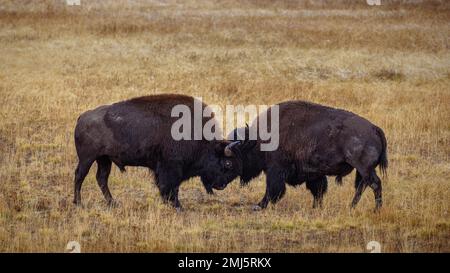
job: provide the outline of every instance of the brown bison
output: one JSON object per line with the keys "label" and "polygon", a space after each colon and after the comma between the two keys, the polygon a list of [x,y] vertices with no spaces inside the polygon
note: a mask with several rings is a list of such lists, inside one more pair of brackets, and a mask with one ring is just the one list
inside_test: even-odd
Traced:
{"label": "brown bison", "polygon": [[[302,101],[288,101],[275,105],[279,112],[279,148],[273,151],[261,151],[260,147],[263,142],[257,133],[253,145],[245,145],[252,148],[242,151],[243,163],[243,169],[240,182],[244,185],[263,171],[266,173],[266,192],[264,197],[254,209],[266,208],[269,202],[276,202],[285,194],[285,183],[295,186],[306,182],[306,186],[314,196],[313,208],[322,204],[322,199],[327,189],[327,176],[336,176],[336,182],[341,185],[342,177],[348,175],[355,167],[356,171],[355,187],[356,191],[352,203],[352,207],[356,206],[363,192],[367,186],[371,187],[375,195],[376,210],[382,206],[382,188],[381,181],[376,172],[375,168],[379,165],[384,174],[388,165],[387,156],[387,145],[385,136],[382,130],[367,120],[351,112]],[[262,118],[267,118],[267,123],[270,131],[271,119],[270,112],[273,106],[254,120],[251,127],[236,129],[228,135],[228,139],[248,139],[251,130],[256,130]]]}
{"label": "brown bison", "polygon": [[[146,167],[154,171],[157,185],[163,199],[171,203],[177,210],[181,208],[178,198],[178,192],[181,182],[192,177],[199,176],[208,193],[212,193],[213,189],[224,189],[228,183],[239,175],[242,169],[242,161],[235,155],[240,154],[238,150],[241,142],[235,142],[215,140],[207,140],[203,137],[198,140],[190,139],[174,140],[171,134],[172,124],[177,120],[172,115],[172,109],[177,105],[185,105],[194,113],[194,98],[189,96],[165,94],[135,98],[110,105],[101,106],[93,110],[83,113],[78,119],[75,131],[75,143],[79,162],[75,172],[74,204],[80,204],[81,200],[80,190],[84,179],[95,160],[98,167],[96,177],[99,186],[108,204],[113,205],[114,201],[108,186],[108,179],[113,162],[121,171],[125,171],[125,166],[141,166]],[[202,125],[212,118],[200,117]],[[206,108],[205,104],[200,103],[202,110]],[[195,131],[192,124],[191,131]]]}

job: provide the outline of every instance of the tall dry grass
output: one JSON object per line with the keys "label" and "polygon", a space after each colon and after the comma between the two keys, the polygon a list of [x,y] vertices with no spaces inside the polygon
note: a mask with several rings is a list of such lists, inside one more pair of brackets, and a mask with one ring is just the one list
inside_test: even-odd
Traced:
{"label": "tall dry grass", "polygon": [[[362,1],[142,1],[81,1],[81,7],[67,7],[63,1],[0,1],[0,252],[63,252],[68,241],[78,240],[83,251],[225,251],[330,252],[365,251],[366,244],[372,240],[380,241],[384,252],[449,252],[450,150],[450,5],[445,1],[383,1],[382,7],[369,7]],[[349,206],[353,193],[353,174],[345,178],[343,187],[336,187],[332,181],[322,209],[312,210],[312,196],[304,187],[290,188],[282,201],[262,212],[254,213],[250,208],[264,193],[264,175],[241,189],[236,182],[214,196],[207,196],[197,178],[182,185],[180,197],[186,211],[179,215],[161,202],[151,176],[146,169],[130,168],[125,175],[114,168],[110,178],[110,189],[123,206],[108,210],[95,181],[95,166],[83,185],[84,208],[76,208],[71,204],[73,172],[76,164],[73,130],[78,115],[87,109],[135,96],[167,92],[202,96],[205,102],[213,104],[272,104],[284,100],[301,99],[350,110],[369,119],[384,129],[388,138],[390,165],[387,179],[383,180],[385,206],[379,214],[372,213],[374,195],[368,190],[356,210],[350,211]]]}

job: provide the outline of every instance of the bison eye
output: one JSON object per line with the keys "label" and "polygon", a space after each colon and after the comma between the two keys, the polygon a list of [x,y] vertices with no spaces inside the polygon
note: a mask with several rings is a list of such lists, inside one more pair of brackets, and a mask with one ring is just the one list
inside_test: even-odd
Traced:
{"label": "bison eye", "polygon": [[224,164],[226,169],[231,169],[232,167],[232,162],[229,160],[225,160]]}

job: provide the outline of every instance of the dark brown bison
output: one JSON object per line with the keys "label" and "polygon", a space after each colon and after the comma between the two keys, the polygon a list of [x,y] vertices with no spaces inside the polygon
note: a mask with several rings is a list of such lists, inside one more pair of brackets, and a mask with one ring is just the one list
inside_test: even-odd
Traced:
{"label": "dark brown bison", "polygon": [[[361,195],[367,186],[371,187],[375,195],[376,209],[382,207],[382,187],[380,178],[377,176],[375,168],[379,165],[384,174],[388,166],[387,155],[387,145],[385,136],[382,130],[367,120],[353,113],[316,104],[300,101],[287,101],[277,105],[279,113],[279,148],[273,151],[261,151],[260,145],[266,142],[261,140],[258,132],[253,148],[242,151],[243,163],[243,170],[240,183],[245,184],[258,175],[263,171],[266,173],[266,192],[264,197],[254,209],[266,208],[269,201],[275,203],[285,194],[285,183],[295,186],[306,182],[306,186],[314,196],[313,208],[322,204],[322,199],[327,189],[327,176],[336,176],[336,182],[341,185],[342,177],[348,175],[355,167],[356,171],[355,186],[356,190],[352,203],[352,207],[356,206],[360,199]],[[267,118],[268,129],[271,130],[271,111],[273,107],[255,119],[251,127],[236,129],[228,135],[228,139],[248,139],[250,130],[255,129],[261,122],[262,117]]]}
{"label": "dark brown bison", "polygon": [[[237,156],[240,142],[236,142],[213,140],[206,140],[202,135],[200,140],[173,140],[171,132],[172,124],[178,119],[170,114],[175,105],[185,105],[194,113],[194,98],[187,96],[166,94],[135,98],[110,105],[105,105],[84,113],[79,117],[75,130],[75,143],[79,161],[75,174],[74,204],[80,204],[81,200],[80,190],[84,179],[95,160],[98,166],[96,178],[99,186],[108,204],[113,205],[114,201],[108,187],[108,180],[112,163],[118,166],[121,171],[125,171],[125,166],[144,166],[154,171],[157,185],[164,200],[168,201],[177,209],[181,208],[178,198],[178,190],[182,181],[192,177],[199,176],[208,193],[212,193],[213,189],[224,189],[228,183],[239,175],[242,169],[242,162]],[[210,118],[201,117],[201,125],[205,125]],[[207,105],[200,104],[203,111]],[[195,131],[192,124],[191,132]]]}

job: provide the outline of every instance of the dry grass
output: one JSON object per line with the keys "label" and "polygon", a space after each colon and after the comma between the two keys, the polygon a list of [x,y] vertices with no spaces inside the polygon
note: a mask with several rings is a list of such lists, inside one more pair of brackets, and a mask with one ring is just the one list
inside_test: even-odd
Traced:
{"label": "dry grass", "polygon": [[[381,7],[369,7],[362,1],[142,1],[82,1],[81,7],[66,7],[63,1],[0,1],[0,252],[63,252],[68,241],[79,240],[83,251],[170,251],[199,251],[362,252],[369,241],[376,240],[382,244],[382,252],[450,252],[450,125],[450,6],[447,1],[431,1],[415,4],[404,1],[390,2]],[[83,186],[84,209],[72,206],[72,182],[76,159],[73,141],[73,128],[79,113],[96,106],[140,95],[166,92],[176,92],[200,96],[210,104],[270,104],[289,99],[302,99],[350,110],[371,120],[385,130],[389,144],[390,168],[388,178],[383,180],[385,206],[379,214],[372,213],[374,195],[368,190],[355,212],[348,210],[353,191],[353,174],[345,178],[343,188],[331,184],[323,209],[312,210],[312,198],[305,188],[289,188],[286,196],[280,203],[263,212],[254,213],[249,208],[262,197],[265,188],[263,175],[246,188],[240,188],[237,182],[213,197],[207,196],[197,178],[182,185],[180,196],[186,211],[179,215],[161,202],[152,178],[145,169],[130,168],[125,175],[114,169],[110,181],[113,194],[122,204],[120,208],[108,210],[95,180],[95,166]]]}

